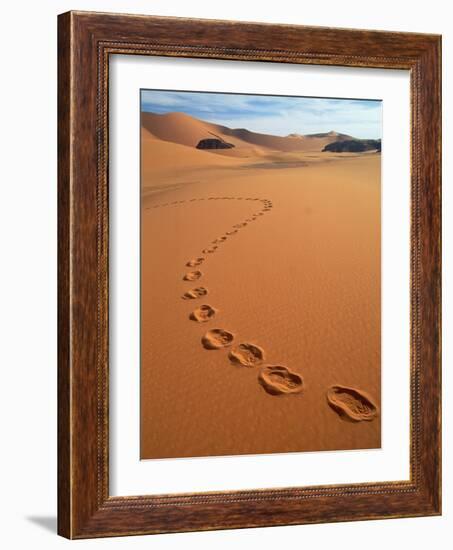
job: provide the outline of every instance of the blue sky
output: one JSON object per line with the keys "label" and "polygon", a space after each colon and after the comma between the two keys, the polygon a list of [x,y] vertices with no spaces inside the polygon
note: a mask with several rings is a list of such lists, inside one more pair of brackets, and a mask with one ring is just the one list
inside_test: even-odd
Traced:
{"label": "blue sky", "polygon": [[169,112],[183,112],[206,121],[223,125],[233,128],[246,128],[252,131],[283,136],[293,133],[305,134],[327,132],[333,130],[360,138],[381,138],[382,128],[382,102],[378,100],[367,100],[254,95],[154,90],[141,90],[141,110],[161,114]]}

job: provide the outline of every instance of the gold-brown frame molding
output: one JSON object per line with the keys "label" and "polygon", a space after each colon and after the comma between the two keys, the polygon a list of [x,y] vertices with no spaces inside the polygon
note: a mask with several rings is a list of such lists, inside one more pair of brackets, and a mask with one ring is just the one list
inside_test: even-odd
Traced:
{"label": "gold-brown frame molding", "polygon": [[[58,16],[58,156],[58,252],[59,258],[58,297],[58,533],[68,538],[81,538],[171,532],[436,515],[441,514],[441,375],[440,371],[441,273],[441,71],[441,37],[436,35],[250,23],[81,12],[69,12]],[[410,70],[411,86],[411,278],[410,282],[411,302],[411,414],[410,481],[327,486],[124,497],[109,496],[108,401],[109,368],[108,355],[108,111],[109,56],[113,54],[225,59]]]}

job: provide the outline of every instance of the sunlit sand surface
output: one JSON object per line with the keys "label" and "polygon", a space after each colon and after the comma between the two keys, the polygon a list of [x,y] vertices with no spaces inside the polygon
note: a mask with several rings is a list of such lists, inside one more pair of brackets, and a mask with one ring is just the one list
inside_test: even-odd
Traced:
{"label": "sunlit sand surface", "polygon": [[[368,448],[380,448],[380,153],[321,153],[322,148],[336,137],[302,138],[256,137],[245,133],[228,135],[218,127],[176,112],[166,120],[158,115],[142,115],[141,368],[141,458],[184,457]],[[194,147],[209,131],[235,144],[235,148],[215,151],[199,150]]]}

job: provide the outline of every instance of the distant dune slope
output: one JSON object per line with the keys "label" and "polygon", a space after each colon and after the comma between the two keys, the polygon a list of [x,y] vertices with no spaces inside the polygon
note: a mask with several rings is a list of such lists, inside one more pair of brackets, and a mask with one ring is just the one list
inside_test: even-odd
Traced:
{"label": "distant dune slope", "polygon": [[143,127],[156,137],[162,140],[168,141],[192,147],[195,147],[201,139],[206,138],[213,137],[211,133],[222,134],[222,127],[197,119],[186,114],[177,112],[165,114],[146,113],[141,112],[141,122]]}
{"label": "distant dune slope", "polygon": [[219,167],[236,165],[239,161],[230,158],[217,155],[206,154],[205,151],[187,147],[177,143],[172,143],[165,140],[155,138],[146,130],[142,128],[142,173],[146,182],[148,173],[156,174],[163,170],[166,174],[171,166],[175,172],[178,168],[193,168],[213,166]]}
{"label": "distant dune slope", "polygon": [[176,112],[161,114],[142,112],[141,117],[142,128],[146,129],[151,135],[159,139],[191,147],[196,147],[200,140],[216,136],[230,143],[234,144],[235,148],[227,152],[232,156],[243,156],[247,154],[262,155],[271,151],[290,152],[322,151],[325,146],[333,142],[354,139],[344,134],[339,134],[335,132],[307,135],[292,134],[288,136],[278,136],[253,132],[246,129],[234,129],[204,121],[183,113]]}

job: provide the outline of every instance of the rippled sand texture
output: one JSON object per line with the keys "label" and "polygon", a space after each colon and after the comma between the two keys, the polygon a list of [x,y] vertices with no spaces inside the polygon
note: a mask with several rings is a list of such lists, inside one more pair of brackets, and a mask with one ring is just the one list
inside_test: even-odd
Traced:
{"label": "rippled sand texture", "polygon": [[290,143],[286,152],[280,141],[242,145],[238,137],[235,149],[219,152],[196,150],[192,144],[205,135],[204,123],[181,114],[159,127],[152,118],[142,118],[141,369],[141,458],[183,457],[370,448],[380,447],[380,154],[352,154],[320,153],[324,143]]}

